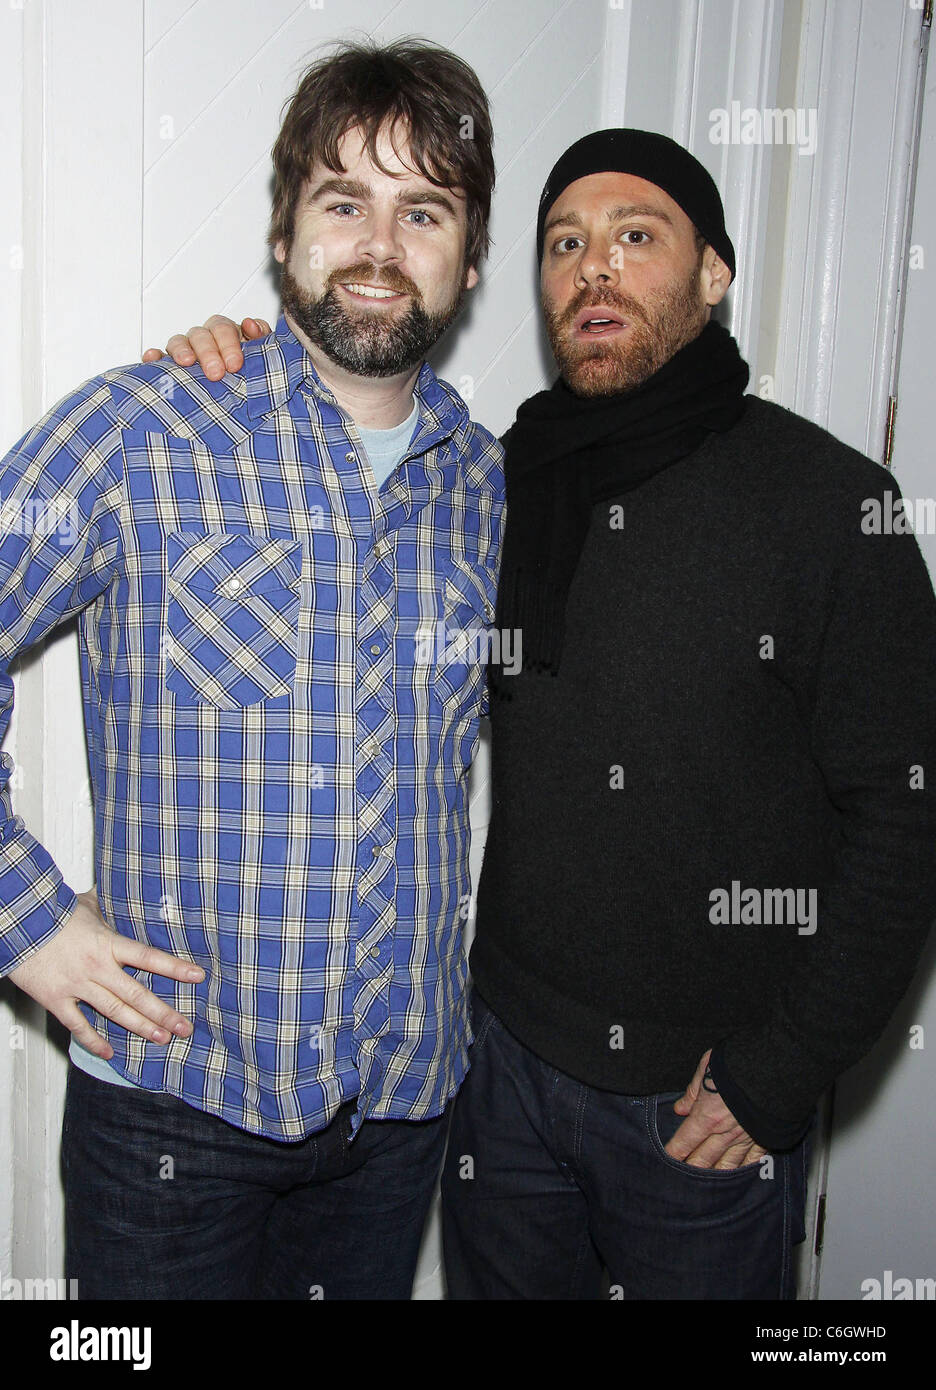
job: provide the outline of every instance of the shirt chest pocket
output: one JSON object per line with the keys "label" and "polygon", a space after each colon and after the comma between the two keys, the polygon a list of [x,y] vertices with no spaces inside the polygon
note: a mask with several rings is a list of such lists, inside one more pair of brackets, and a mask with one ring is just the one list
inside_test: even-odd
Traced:
{"label": "shirt chest pocket", "polygon": [[449,709],[457,708],[476,699],[480,701],[488,656],[488,630],[493,618],[493,603],[482,574],[457,567],[445,580],[443,591],[443,617],[436,645],[435,687],[443,706]]}
{"label": "shirt chest pocket", "polygon": [[166,646],[165,683],[181,703],[205,703],[221,709],[233,710],[291,694],[297,666],[302,541],[222,532],[204,534],[179,531],[167,536],[168,598],[168,642]]}

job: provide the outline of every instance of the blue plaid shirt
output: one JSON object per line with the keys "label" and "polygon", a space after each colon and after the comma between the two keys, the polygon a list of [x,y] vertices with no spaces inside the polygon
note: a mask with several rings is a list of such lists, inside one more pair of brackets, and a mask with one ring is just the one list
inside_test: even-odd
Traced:
{"label": "blue plaid shirt", "polygon": [[[245,348],[245,370],[213,384],[199,371],[161,362],[115,369],[92,379],[52,409],[0,464],[0,736],[13,707],[9,661],[77,613],[83,696],[94,802],[96,886],[104,917],[117,931],[203,965],[207,978],[196,986],[140,972],[142,981],[194,1023],[194,1036],[160,1045],[130,1035],[86,1006],[87,1016],[114,1047],[113,1067],[130,1081],[175,1095],[250,1132],[292,1141],[324,1127],[344,1101],[359,1095],[355,1118],[425,1118],[439,1114],[465,1074],[468,1041],[462,933],[470,899],[467,779],[484,700],[485,632],[492,618],[503,507],[501,446],[470,419],[463,401],[424,364],[416,385],[419,425],[401,464],[377,493],[357,432],[282,317],[274,334]],[[52,937],[76,901],[48,853],[11,811],[7,754],[0,761],[0,973],[13,968]]]}

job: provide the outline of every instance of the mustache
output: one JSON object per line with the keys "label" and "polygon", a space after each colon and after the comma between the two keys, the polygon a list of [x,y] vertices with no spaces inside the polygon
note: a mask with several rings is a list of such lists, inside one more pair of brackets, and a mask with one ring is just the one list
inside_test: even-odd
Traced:
{"label": "mustache", "polygon": [[556,320],[557,326],[561,328],[571,324],[582,309],[588,307],[610,306],[629,318],[637,318],[645,324],[650,324],[644,308],[639,301],[629,296],[608,288],[596,290],[585,288],[560,312]]}
{"label": "mustache", "polygon": [[421,300],[421,295],[415,283],[394,266],[388,266],[378,275],[372,263],[359,263],[348,267],[334,270],[328,275],[326,283],[326,293],[341,283],[358,283],[371,285],[412,296],[417,302]]}

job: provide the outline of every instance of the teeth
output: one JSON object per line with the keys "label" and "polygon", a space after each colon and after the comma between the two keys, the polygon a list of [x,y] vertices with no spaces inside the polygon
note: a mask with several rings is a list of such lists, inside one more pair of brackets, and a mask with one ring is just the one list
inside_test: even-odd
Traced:
{"label": "teeth", "polygon": [[396,291],[374,286],[353,283],[345,286],[345,288],[355,293],[365,297],[376,298],[384,298],[395,297]]}

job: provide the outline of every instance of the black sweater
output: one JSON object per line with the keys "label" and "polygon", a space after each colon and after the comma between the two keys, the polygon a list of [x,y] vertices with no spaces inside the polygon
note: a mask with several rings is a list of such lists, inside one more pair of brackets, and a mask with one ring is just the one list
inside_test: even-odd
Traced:
{"label": "black sweater", "polygon": [[[900,495],[891,474],[812,424],[775,405],[750,397],[738,425],[619,499],[597,505],[568,601],[561,670],[556,678],[525,672],[506,679],[514,698],[492,702],[492,814],[480,883],[471,971],[478,990],[514,1035],[550,1064],[593,1086],[633,1095],[683,1089],[709,1046],[714,1078],[738,1121],[765,1147],[783,1149],[798,1140],[822,1091],[873,1044],[909,984],[936,909],[936,599],[914,536],[867,533],[865,499]],[[765,889],[799,890],[798,907],[817,903],[815,927],[775,899],[772,922],[717,921],[716,890],[724,890],[730,918],[747,889],[757,889],[766,918]]]}

